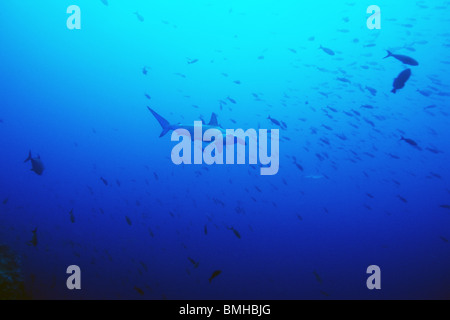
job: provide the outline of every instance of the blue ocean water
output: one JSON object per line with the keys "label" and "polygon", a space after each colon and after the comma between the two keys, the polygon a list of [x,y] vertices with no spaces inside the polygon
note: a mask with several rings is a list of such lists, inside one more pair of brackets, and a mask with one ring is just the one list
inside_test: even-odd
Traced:
{"label": "blue ocean water", "polygon": [[[116,0],[26,1],[3,0],[0,5],[0,150],[0,243],[6,244],[21,257],[26,291],[34,299],[450,299],[450,187],[449,78],[450,64],[449,1],[316,1],[120,1]],[[174,165],[171,160],[172,142],[169,135],[159,138],[161,127],[147,109],[147,105],[172,123],[208,120],[213,111],[224,128],[280,129],[279,172],[272,176],[260,176],[259,165]],[[66,268],[72,264],[81,267],[82,290],[68,290]],[[374,3],[381,8],[381,29],[368,29],[366,8]],[[380,266],[382,290],[369,290],[366,285],[369,265]],[[81,8],[81,29],[69,30],[66,23],[70,4]],[[409,67],[413,73],[403,88],[392,94],[394,78]],[[38,154],[45,167],[42,176],[30,171],[31,162],[24,163],[30,149],[34,159]],[[420,64],[414,67],[387,55],[386,50],[414,58]],[[286,124],[278,127],[268,116]],[[222,272],[209,281],[215,271]]]}

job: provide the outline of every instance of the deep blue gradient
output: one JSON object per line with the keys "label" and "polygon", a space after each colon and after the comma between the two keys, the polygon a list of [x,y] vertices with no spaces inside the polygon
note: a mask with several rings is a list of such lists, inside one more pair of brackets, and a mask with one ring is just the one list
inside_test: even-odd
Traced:
{"label": "deep blue gradient", "polygon": [[[450,135],[450,61],[449,2],[440,0],[408,1],[237,1],[109,0],[108,7],[99,0],[29,1],[2,0],[0,4],[0,243],[6,243],[23,257],[27,292],[35,299],[350,299],[389,299],[450,298],[450,208]],[[174,144],[168,135],[159,139],[161,127],[145,106],[149,106],[173,123],[208,119],[213,111],[224,128],[280,129],[266,118],[270,116],[287,124],[287,130],[280,130],[280,170],[276,176],[261,176],[256,165],[174,165],[169,157]],[[78,265],[82,271],[82,291],[66,290],[67,266]],[[368,30],[366,8],[373,3],[381,6],[382,30]],[[68,30],[66,8],[74,3],[81,8],[81,30]],[[380,265],[382,290],[367,290],[367,266]],[[40,155],[46,169],[41,177],[30,171],[31,165],[23,162],[30,151]],[[391,93],[393,79],[408,67],[413,71],[410,80],[395,94]],[[384,59],[387,50],[415,58],[419,66],[408,66],[393,58]],[[28,245],[37,226],[38,246]],[[402,135],[417,142],[417,148],[400,139]],[[321,45],[334,51],[334,57],[318,49]],[[216,269],[223,272],[209,283],[208,279]],[[75,224],[69,220],[73,208]],[[197,269],[188,257],[199,263]],[[145,20],[137,19],[136,10]]]}

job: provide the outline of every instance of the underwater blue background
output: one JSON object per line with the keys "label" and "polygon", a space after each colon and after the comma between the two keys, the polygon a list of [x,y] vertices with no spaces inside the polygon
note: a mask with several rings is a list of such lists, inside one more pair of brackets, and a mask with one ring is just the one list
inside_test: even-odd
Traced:
{"label": "underwater blue background", "polygon": [[[107,1],[26,1],[4,0],[0,3],[0,74],[0,243],[7,244],[22,256],[27,292],[35,299],[391,299],[450,298],[450,161],[449,100],[450,42],[448,1],[227,1]],[[172,123],[206,119],[215,111],[223,128],[253,128],[280,129],[280,170],[276,176],[261,176],[257,165],[175,165],[170,161],[171,135],[159,138],[161,127],[145,106],[149,106]],[[66,267],[77,264],[82,270],[82,291],[68,291]],[[366,8],[373,3],[381,7],[381,30],[368,30]],[[367,290],[367,267],[374,264],[381,267],[381,290]],[[67,30],[68,5],[81,7],[81,30]],[[36,175],[24,161],[30,148],[34,156],[39,154],[46,168],[42,176]],[[410,80],[395,94],[391,93],[393,80],[407,66],[413,71]],[[415,58],[420,66],[408,66],[393,58],[384,59],[387,50]],[[288,125],[284,131],[268,120],[268,115]],[[401,140],[402,135],[417,142],[417,148]],[[38,245],[29,245],[37,226]],[[319,49],[320,45],[335,51],[334,57]],[[207,281],[215,270],[223,271],[212,282]],[[69,213],[72,209],[76,223],[71,222]]]}

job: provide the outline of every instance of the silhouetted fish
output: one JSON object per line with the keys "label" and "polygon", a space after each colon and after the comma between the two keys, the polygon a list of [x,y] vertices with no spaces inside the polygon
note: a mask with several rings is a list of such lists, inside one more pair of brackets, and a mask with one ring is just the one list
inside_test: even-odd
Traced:
{"label": "silhouetted fish", "polygon": [[279,121],[270,117],[270,114],[267,119],[268,119],[273,123],[276,125],[281,127],[281,125]]}
{"label": "silhouetted fish", "polygon": [[38,154],[37,158],[32,158],[31,149],[29,152],[28,158],[23,162],[31,161],[32,167],[31,171],[32,171],[41,176],[44,170],[44,166]]}
{"label": "silhouetted fish", "polygon": [[413,66],[418,66],[419,64],[417,61],[410,57],[404,55],[400,55],[392,54],[388,49],[387,51],[388,55],[385,57],[383,58],[385,59],[389,57],[393,57],[398,60],[405,64]]}
{"label": "silhouetted fish", "polygon": [[212,280],[216,277],[222,273],[222,272],[221,270],[217,270],[216,272],[215,270],[209,279],[210,284]]}
{"label": "silhouetted fish", "polygon": [[138,287],[135,286],[134,289],[136,292],[143,296],[145,294],[143,290]]}
{"label": "silhouetted fish", "polygon": [[144,22],[144,17],[141,15],[140,15],[137,11],[132,14],[135,14],[138,19],[140,22]]}
{"label": "silhouetted fish", "polygon": [[231,102],[231,103],[236,104],[236,101],[233,99],[229,97],[226,98]]}
{"label": "silhouetted fish", "polygon": [[108,181],[102,177],[100,177],[101,181],[105,184],[106,187],[108,185]]}
{"label": "silhouetted fish", "polygon": [[33,235],[31,242],[30,240],[28,244],[30,245],[37,246],[38,242],[37,237],[37,232],[38,228],[37,227],[32,231]]}
{"label": "silhouetted fish", "polygon": [[393,87],[394,87],[392,91],[391,92],[395,94],[397,90],[402,89],[405,85],[406,81],[407,82],[411,75],[411,69],[406,69],[400,73],[396,79],[394,79]]}
{"label": "silhouetted fish", "polygon": [[199,262],[197,262],[193,259],[189,257],[188,256],[188,260],[193,264],[194,268],[197,268],[199,266]]}
{"label": "silhouetted fish", "polygon": [[328,48],[327,48],[320,46],[319,50],[320,49],[322,50],[329,55],[333,56],[335,55],[334,51]]}
{"label": "silhouetted fish", "polygon": [[412,146],[417,147],[418,147],[417,141],[416,143],[414,140],[408,138],[404,138],[403,135],[400,140],[403,141],[404,141]]}
{"label": "silhouetted fish", "polygon": [[69,212],[71,223],[75,223],[75,218],[73,213],[73,209],[72,208],[70,212]]}

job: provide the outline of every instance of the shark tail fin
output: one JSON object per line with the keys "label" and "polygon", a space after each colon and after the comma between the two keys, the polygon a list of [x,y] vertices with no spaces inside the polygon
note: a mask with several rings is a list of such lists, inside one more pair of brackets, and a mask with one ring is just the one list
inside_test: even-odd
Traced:
{"label": "shark tail fin", "polygon": [[28,157],[26,157],[28,158],[23,161],[25,162],[30,161],[32,158],[31,150],[30,149]]}
{"label": "shark tail fin", "polygon": [[217,118],[217,115],[214,113],[212,113],[211,116],[211,118],[208,125],[213,126],[219,126]]}
{"label": "shark tail fin", "polygon": [[388,57],[392,56],[392,54],[389,50],[385,50],[387,51],[387,56],[384,57],[384,59],[388,58]]}
{"label": "shark tail fin", "polygon": [[168,121],[161,116],[149,107],[147,107],[148,109],[158,121],[162,128],[162,133],[161,131],[160,137],[162,137],[168,133],[170,131],[171,127]]}

